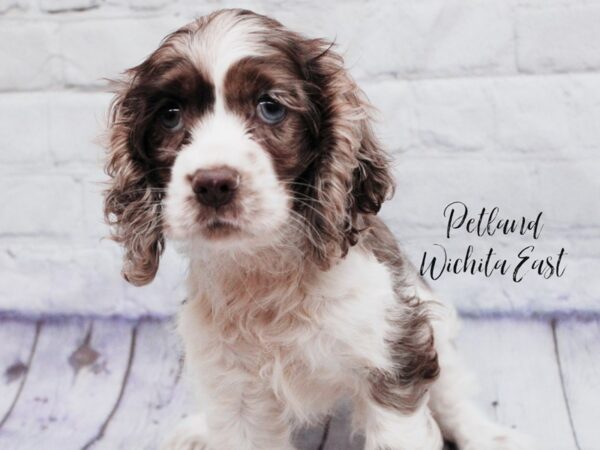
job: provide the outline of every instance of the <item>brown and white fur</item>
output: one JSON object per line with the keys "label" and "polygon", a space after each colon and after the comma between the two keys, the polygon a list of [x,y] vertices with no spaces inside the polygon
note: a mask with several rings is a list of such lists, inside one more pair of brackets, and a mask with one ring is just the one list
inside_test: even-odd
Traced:
{"label": "brown and white fur", "polygon": [[[179,329],[184,342],[186,366],[204,412],[185,421],[164,444],[167,449],[251,450],[293,449],[289,436],[294,427],[323,418],[342,396],[354,400],[354,427],[365,435],[368,450],[439,450],[445,437],[463,450],[512,450],[529,448],[515,433],[490,423],[471,405],[470,384],[451,344],[455,327],[454,312],[440,304],[402,256],[393,237],[376,214],[393,189],[389,160],[371,131],[368,103],[329,43],[293,33],[274,20],[243,10],[223,10],[199,19],[168,36],[146,61],[129,71],[119,87],[111,112],[107,171],[112,180],[105,198],[105,211],[115,239],[125,247],[123,276],[137,286],[153,280],[167,238],[178,243],[189,260],[188,299],[180,314]],[[198,173],[213,177],[225,171],[233,182],[222,185],[232,196],[225,204],[211,204],[200,192]]]}

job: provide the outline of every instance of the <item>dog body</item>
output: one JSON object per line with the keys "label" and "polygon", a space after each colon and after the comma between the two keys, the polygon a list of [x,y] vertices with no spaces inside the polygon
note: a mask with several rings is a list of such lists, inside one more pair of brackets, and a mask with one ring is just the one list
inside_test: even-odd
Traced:
{"label": "dog body", "polygon": [[189,260],[188,299],[179,316],[179,329],[184,341],[187,371],[204,413],[186,420],[164,445],[170,449],[245,450],[291,449],[290,436],[294,427],[323,418],[342,397],[354,400],[354,428],[364,433],[368,450],[433,450],[442,448],[442,435],[464,450],[527,449],[515,435],[486,421],[470,403],[469,383],[451,343],[456,325],[453,311],[433,299],[432,294],[404,259],[391,233],[375,214],[394,189],[388,160],[371,131],[368,104],[329,43],[293,33],[274,20],[243,10],[224,10],[200,19],[170,35],[144,63],[129,71],[113,104],[107,170],[112,179],[104,206],[116,240],[125,246],[124,277],[135,285],[152,281],[167,237],[178,242]]}
{"label": "dog body", "polygon": [[[211,412],[209,423],[224,430],[213,444],[214,448],[289,448],[289,432],[293,426],[322,419],[340,399],[350,396],[355,399],[357,420],[374,420],[371,397],[378,381],[371,379],[376,372],[394,373],[396,364],[389,354],[388,338],[399,335],[395,328],[410,315],[409,306],[398,303],[391,271],[367,249],[353,247],[342,261],[326,272],[304,268],[301,260],[274,262],[269,255],[253,255],[249,261],[230,260],[230,271],[222,266],[216,271],[206,270],[206,260],[193,265],[190,279],[192,296],[180,315],[180,332],[185,342],[185,354],[189,361],[193,382],[198,383],[198,391],[207,390],[199,402]],[[427,448],[438,448],[440,440],[434,427],[420,430],[423,440],[431,443]],[[402,399],[402,393],[386,392],[382,384],[380,396],[390,395],[389,402]],[[400,415],[389,424],[399,432],[402,419]],[[395,444],[408,443],[403,448],[409,448],[408,436],[397,436]],[[235,299],[234,311],[227,299]],[[246,411],[240,415],[240,401]],[[420,427],[429,426],[425,419]],[[262,420],[265,426],[255,426]]]}

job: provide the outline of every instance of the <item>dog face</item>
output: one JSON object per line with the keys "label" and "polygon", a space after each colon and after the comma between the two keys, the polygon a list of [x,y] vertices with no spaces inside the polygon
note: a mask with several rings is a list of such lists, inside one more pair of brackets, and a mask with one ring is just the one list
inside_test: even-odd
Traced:
{"label": "dog face", "polygon": [[251,250],[255,246],[283,242],[293,233],[300,238],[291,240],[320,267],[327,268],[333,258],[344,254],[357,240],[361,215],[375,213],[392,188],[387,159],[375,140],[368,121],[368,107],[356,85],[343,68],[343,61],[323,40],[307,39],[286,29],[272,19],[243,10],[224,10],[200,19],[171,34],[145,62],[129,71],[114,100],[109,127],[110,138],[107,171],[112,181],[105,198],[105,215],[113,227],[113,237],[125,246],[124,277],[134,284],[145,284],[154,278],[166,237],[226,250]]}

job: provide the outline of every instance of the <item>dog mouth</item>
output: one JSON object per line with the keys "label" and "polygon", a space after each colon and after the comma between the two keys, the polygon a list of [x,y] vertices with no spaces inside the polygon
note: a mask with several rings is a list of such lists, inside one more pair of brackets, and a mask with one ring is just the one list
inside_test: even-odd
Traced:
{"label": "dog mouth", "polygon": [[241,230],[241,227],[237,224],[227,220],[219,218],[210,220],[206,223],[205,227],[210,230],[221,230],[226,229],[234,231]]}
{"label": "dog mouth", "polygon": [[243,231],[240,225],[234,222],[221,218],[213,218],[205,223],[202,228],[203,234],[207,237],[215,239],[224,238],[229,237],[234,235],[238,235]]}

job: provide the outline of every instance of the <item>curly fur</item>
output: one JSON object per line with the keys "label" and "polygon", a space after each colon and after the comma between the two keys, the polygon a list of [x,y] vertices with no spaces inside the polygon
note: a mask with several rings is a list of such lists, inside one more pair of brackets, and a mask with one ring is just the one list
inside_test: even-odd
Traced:
{"label": "curly fur", "polygon": [[363,94],[344,68],[342,58],[332,50],[331,44],[318,40],[309,40],[307,47],[317,55],[308,59],[307,72],[309,81],[318,87],[315,102],[321,106],[319,129],[320,152],[305,173],[300,176],[310,186],[303,194],[312,200],[310,205],[302,210],[311,226],[310,230],[317,235],[312,237],[312,255],[325,270],[329,266],[333,257],[346,254],[349,248],[357,243],[360,226],[356,221],[361,213],[376,214],[384,200],[392,194],[394,185],[390,170],[390,161],[377,141],[370,126],[370,106]]}
{"label": "curly fur", "polygon": [[[179,331],[184,341],[187,369],[205,412],[184,422],[164,445],[169,449],[198,448],[208,450],[291,450],[290,434],[295,426],[322,419],[343,396],[353,399],[355,428],[366,435],[366,450],[441,450],[443,436],[456,442],[461,449],[516,450],[529,448],[513,434],[493,425],[475,411],[468,397],[463,374],[452,345],[454,314],[434,298],[401,253],[393,236],[376,214],[394,190],[390,161],[371,129],[370,106],[330,43],[297,35],[274,20],[244,10],[222,10],[200,19],[171,34],[145,62],[127,72],[110,111],[107,171],[111,182],[105,196],[105,213],[115,240],[125,248],[123,274],[129,282],[140,286],[154,279],[166,237],[180,242],[189,262],[188,299],[179,316]],[[228,202],[218,207],[198,199],[193,185],[196,173],[225,168],[239,180]],[[272,123],[260,117],[259,107],[265,96],[285,110],[281,119]],[[164,110],[177,113],[175,127],[164,123]]]}
{"label": "curly fur", "polygon": [[110,127],[111,131],[108,160],[105,170],[112,180],[110,188],[105,192],[105,216],[107,221],[113,228],[112,238],[125,247],[123,274],[126,280],[135,285],[142,285],[152,281],[158,269],[160,255],[164,249],[164,240],[161,221],[161,191],[154,186],[148,178],[148,173],[142,162],[132,150],[132,123],[135,113],[125,102],[125,96],[119,96],[113,101]]}

